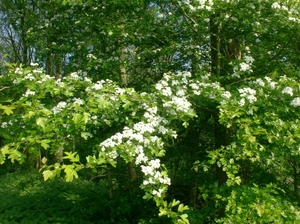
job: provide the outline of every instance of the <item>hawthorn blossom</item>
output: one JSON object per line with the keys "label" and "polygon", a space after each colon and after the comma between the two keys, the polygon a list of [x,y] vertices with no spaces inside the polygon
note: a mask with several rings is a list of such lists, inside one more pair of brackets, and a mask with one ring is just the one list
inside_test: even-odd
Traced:
{"label": "hawthorn blossom", "polygon": [[264,86],[265,85],[264,81],[260,78],[259,78],[255,81],[253,82],[257,84],[259,84],[257,85]]}
{"label": "hawthorn blossom", "polygon": [[240,65],[240,69],[241,71],[245,71],[250,70],[250,65],[244,62],[243,61]]}
{"label": "hawthorn blossom", "polygon": [[298,97],[294,98],[291,102],[290,105],[296,107],[300,106],[300,97]]}
{"label": "hawthorn blossom", "polygon": [[163,189],[159,189],[157,192],[157,190],[153,190],[152,193],[154,195],[158,197],[161,197],[162,192],[163,194]]}
{"label": "hawthorn blossom", "polygon": [[81,105],[85,104],[84,103],[83,100],[78,98],[74,98],[74,104]]}
{"label": "hawthorn blossom", "polygon": [[152,165],[152,167],[157,169],[158,168],[160,167],[160,160],[158,159],[154,159],[156,160],[151,160],[149,163],[151,167]]}
{"label": "hawthorn blossom", "polygon": [[35,79],[35,77],[30,73],[28,74],[23,78],[26,80],[30,80],[31,81]]}
{"label": "hawthorn blossom", "polygon": [[271,8],[276,9],[280,9],[281,7],[279,3],[278,2],[274,2],[271,7]]}
{"label": "hawthorn blossom", "polygon": [[1,128],[5,128],[8,127],[8,123],[7,122],[3,122],[1,125]]}
{"label": "hawthorn blossom", "polygon": [[245,105],[245,99],[243,97],[239,102],[239,104],[241,107]]}
{"label": "hawthorn blossom", "polygon": [[253,63],[254,61],[254,59],[250,56],[244,56],[244,59],[246,63]]}
{"label": "hawthorn blossom", "polygon": [[58,106],[53,107],[52,110],[54,114],[57,114],[61,112],[67,105],[67,103],[63,101],[60,102],[56,105]]}
{"label": "hawthorn blossom", "polygon": [[229,91],[225,91],[222,95],[223,98],[229,99],[231,97],[231,93]]}
{"label": "hawthorn blossom", "polygon": [[146,175],[148,175],[153,176],[154,174],[154,168],[151,166],[146,166],[142,165],[141,168],[142,172]]}
{"label": "hawthorn blossom", "polygon": [[27,97],[31,95],[35,95],[35,92],[30,90],[27,90],[25,94],[22,95],[25,97]]}
{"label": "hawthorn blossom", "polygon": [[293,96],[293,89],[290,87],[285,87],[282,91],[282,93],[287,94],[291,96]]}
{"label": "hawthorn blossom", "polygon": [[172,95],[172,91],[171,88],[167,86],[167,88],[166,86],[163,90],[162,88],[162,95],[167,96],[171,96]]}

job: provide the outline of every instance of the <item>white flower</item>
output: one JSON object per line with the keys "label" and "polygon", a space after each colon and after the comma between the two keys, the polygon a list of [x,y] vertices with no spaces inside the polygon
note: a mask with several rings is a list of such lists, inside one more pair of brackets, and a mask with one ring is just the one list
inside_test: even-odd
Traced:
{"label": "white flower", "polygon": [[229,99],[231,97],[231,93],[229,91],[225,91],[222,95],[223,98]]}
{"label": "white flower", "polygon": [[157,83],[156,86],[155,86],[157,90],[161,90],[162,88],[162,84],[161,83]]}
{"label": "white flower", "polygon": [[160,197],[161,197],[161,195],[163,191],[164,190],[160,189],[157,191],[158,190],[153,190],[152,194],[157,196]]}
{"label": "white flower", "polygon": [[25,94],[22,95],[25,97],[27,97],[31,95],[35,95],[35,92],[30,90],[27,90]]}
{"label": "white flower", "polygon": [[97,59],[93,54],[89,54],[88,53],[87,58]]}
{"label": "white flower", "polygon": [[296,107],[300,106],[300,97],[295,97],[297,98],[294,98],[290,104],[292,106]]}
{"label": "white flower", "polygon": [[180,84],[178,80],[172,80],[172,86],[176,86]]}
{"label": "white flower", "polygon": [[83,105],[84,103],[84,101],[83,100],[78,98],[74,98],[74,104]]}
{"label": "white flower", "polygon": [[263,80],[259,78],[260,79],[258,79],[255,81],[253,82],[261,86],[264,86],[265,84]]}
{"label": "white flower", "polygon": [[35,79],[35,77],[30,73],[28,74],[23,78],[26,80],[30,80],[31,81]]}
{"label": "white flower", "polygon": [[142,165],[141,167],[142,171],[145,175],[148,175],[153,176],[154,175],[154,171],[152,166],[146,166]]}
{"label": "white flower", "polygon": [[291,96],[293,96],[293,89],[290,87],[285,87],[282,91],[282,93],[287,94]]}
{"label": "white flower", "polygon": [[240,69],[241,71],[245,71],[250,70],[250,65],[244,62],[243,61],[240,65]]}
{"label": "white flower", "polygon": [[74,79],[79,79],[79,77],[77,73],[78,72],[74,72],[70,74],[70,77]]}
{"label": "white flower", "polygon": [[90,79],[86,77],[84,77],[84,81],[86,82],[90,82],[91,83],[92,82],[91,79]]}
{"label": "white flower", "polygon": [[123,95],[126,91],[124,89],[120,88],[116,88],[116,93],[121,94],[119,95]]}
{"label": "white flower", "polygon": [[136,158],[136,164],[140,164],[142,162],[147,162],[148,160],[148,159],[145,155],[143,151],[139,152],[138,156]]}
{"label": "white flower", "polygon": [[5,128],[9,125],[8,124],[7,122],[3,122],[1,125],[1,128]]}
{"label": "white flower", "polygon": [[99,90],[103,88],[103,86],[102,82],[98,81],[98,82],[94,84],[91,88],[95,90]]}
{"label": "white flower", "polygon": [[247,98],[248,99],[250,103],[252,103],[258,100],[257,99],[254,95],[248,95]]}
{"label": "white flower", "polygon": [[244,56],[244,59],[246,63],[253,63],[254,61],[254,59],[250,56]]}
{"label": "white flower", "polygon": [[253,115],[253,108],[250,108],[248,112],[250,115]]}
{"label": "white flower", "polygon": [[18,74],[22,74],[23,72],[22,68],[16,68],[15,73]]}
{"label": "white flower", "polygon": [[172,94],[171,88],[167,86],[167,88],[166,86],[163,90],[162,88],[162,94],[165,96],[171,96]]}
{"label": "white flower", "polygon": [[160,160],[158,159],[154,159],[156,160],[152,160],[149,162],[150,166],[156,169],[160,167]]}
{"label": "white flower", "polygon": [[178,90],[176,93],[177,96],[184,96],[185,94],[184,90],[180,89],[182,90]]}
{"label": "white flower", "polygon": [[199,85],[198,85],[195,83],[191,83],[190,86],[193,90],[199,90]]}
{"label": "white flower", "polygon": [[167,133],[167,129],[163,126],[159,126],[159,131],[158,129],[159,133],[166,134]]}
{"label": "white flower", "polygon": [[239,102],[239,104],[241,107],[245,105],[245,99],[243,97]]}
{"label": "white flower", "polygon": [[58,103],[57,106],[53,107],[52,110],[54,114],[57,114],[63,110],[67,105],[67,103],[62,101]]}
{"label": "white flower", "polygon": [[278,2],[274,2],[271,7],[271,8],[276,9],[282,8],[281,7]]}

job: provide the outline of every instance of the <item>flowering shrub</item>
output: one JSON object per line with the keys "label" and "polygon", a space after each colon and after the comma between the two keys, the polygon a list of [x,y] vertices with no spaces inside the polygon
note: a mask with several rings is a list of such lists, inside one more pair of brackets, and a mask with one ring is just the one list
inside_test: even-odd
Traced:
{"label": "flowering shrub", "polygon": [[[187,215],[183,214],[179,215],[171,209],[179,204],[178,210],[179,214],[188,208],[175,200],[168,205],[164,200],[165,194],[171,182],[166,169],[160,161],[159,157],[165,156],[164,140],[171,138],[176,138],[177,134],[172,125],[173,121],[180,121],[185,125],[195,114],[188,99],[187,91],[190,73],[165,74],[162,80],[155,85],[156,91],[152,93],[138,93],[132,88],[121,88],[109,80],[104,80],[94,83],[89,79],[78,73],[72,73],[62,79],[56,80],[35,68],[17,68],[6,76],[1,77],[2,81],[8,80],[6,92],[17,90],[18,94],[11,99],[9,104],[1,104],[2,113],[0,134],[5,137],[5,145],[1,148],[0,163],[3,164],[8,159],[22,163],[29,156],[38,156],[42,150],[50,150],[52,155],[57,155],[60,151],[64,151],[63,163],[48,164],[51,158],[42,158],[44,180],[55,178],[64,172],[67,182],[79,177],[77,172],[84,168],[99,168],[109,164],[116,166],[116,157],[121,157],[127,162],[133,162],[140,167],[144,175],[144,180],[141,186],[145,191],[145,199],[153,198],[160,209],[160,215],[165,215],[177,219],[179,223],[188,223]],[[79,135],[85,140],[98,139],[98,145],[92,145],[86,150],[91,154],[86,157],[86,164],[82,164],[78,154],[72,145],[72,138]],[[108,127],[116,124],[124,126],[121,130],[108,138],[103,140],[94,135],[96,129],[102,127]]]}
{"label": "flowering shrub", "polygon": [[[0,79],[8,88],[1,90],[4,97],[0,107],[2,115],[0,133],[5,139],[5,145],[1,148],[0,163],[3,164],[8,159],[12,162],[17,161],[21,163],[27,158],[40,156],[42,150],[48,150],[52,156],[44,157],[42,169],[45,180],[55,178],[64,172],[67,182],[79,177],[77,171],[85,168],[102,169],[108,164],[115,166],[118,157],[122,158],[126,162],[132,162],[140,168],[144,178],[140,187],[145,191],[144,199],[154,199],[159,209],[159,216],[167,216],[179,223],[189,223],[188,216],[183,212],[189,208],[175,199],[169,203],[165,202],[166,193],[171,182],[167,169],[159,158],[165,155],[165,140],[177,138],[176,123],[181,122],[183,126],[188,126],[188,120],[196,116],[193,104],[201,102],[218,105],[220,122],[225,125],[232,133],[230,145],[208,152],[209,159],[206,164],[202,164],[205,170],[214,164],[220,165],[228,177],[226,185],[234,189],[244,181],[243,172],[243,161],[247,161],[265,170],[266,166],[274,169],[280,164],[285,167],[290,159],[297,159],[299,154],[299,123],[298,114],[300,84],[294,79],[283,76],[276,81],[268,77],[260,78],[227,91],[217,82],[210,82],[207,73],[198,80],[192,79],[189,72],[179,72],[175,74],[164,74],[163,78],[155,85],[150,93],[139,93],[131,88],[121,88],[110,80],[102,80],[95,83],[80,73],[73,73],[58,81],[35,68],[18,68]],[[82,160],[73,142],[76,135],[93,144],[87,144],[85,151],[86,159]],[[114,126],[120,127],[110,137],[97,136],[97,128],[108,128]],[[62,150],[65,155],[59,160],[53,160]],[[226,199],[229,209],[233,201],[231,196]],[[233,210],[228,209],[226,214],[234,216]],[[299,216],[291,210],[290,217]],[[286,209],[294,207],[286,204]]]}

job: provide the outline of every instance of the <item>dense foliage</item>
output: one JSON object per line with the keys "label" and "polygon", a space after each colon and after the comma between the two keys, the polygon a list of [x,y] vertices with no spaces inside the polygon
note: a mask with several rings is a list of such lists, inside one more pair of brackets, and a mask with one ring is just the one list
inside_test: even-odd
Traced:
{"label": "dense foliage", "polygon": [[[299,118],[300,96],[299,67],[299,38],[300,18],[298,1],[249,0],[153,1],[90,1],[71,0],[65,1],[15,0],[13,5],[10,0],[3,0],[0,4],[1,25],[0,44],[0,55],[2,59],[0,82],[0,163],[5,197],[0,207],[2,215],[0,219],[3,223],[17,222],[72,223],[73,219],[86,223],[239,223],[299,223],[299,147],[300,137]],[[26,199],[49,213],[38,217],[31,212],[31,203],[20,203]],[[37,198],[35,194],[42,194],[45,200],[57,195],[53,205],[62,208],[57,211]],[[47,182],[41,182],[38,173],[18,172],[21,169],[31,170],[35,167]],[[63,211],[73,211],[67,218]],[[10,179],[16,176],[21,182]],[[13,185],[17,187],[9,193]]]}

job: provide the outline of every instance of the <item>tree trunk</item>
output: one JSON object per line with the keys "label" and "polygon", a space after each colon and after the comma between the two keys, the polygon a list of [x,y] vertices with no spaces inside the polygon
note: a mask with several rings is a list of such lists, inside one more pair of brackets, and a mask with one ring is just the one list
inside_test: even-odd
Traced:
{"label": "tree trunk", "polygon": [[212,15],[210,19],[210,36],[211,60],[211,71],[212,75],[220,76],[220,52],[220,27],[221,25],[216,19],[220,16],[217,14],[213,15]]}

